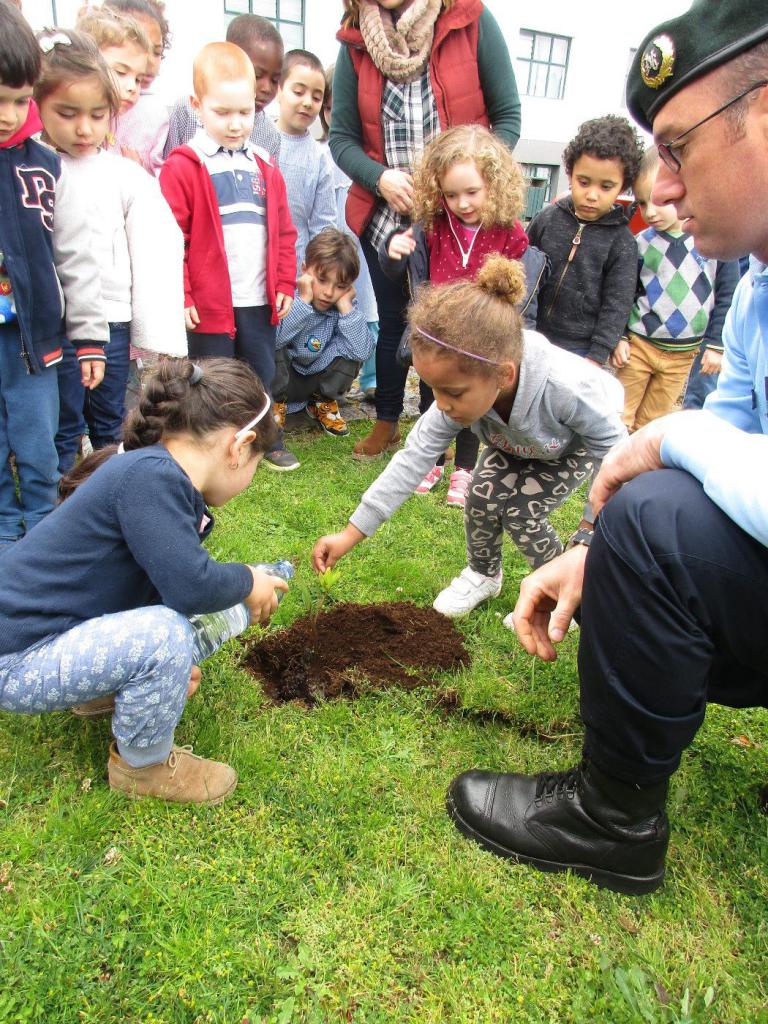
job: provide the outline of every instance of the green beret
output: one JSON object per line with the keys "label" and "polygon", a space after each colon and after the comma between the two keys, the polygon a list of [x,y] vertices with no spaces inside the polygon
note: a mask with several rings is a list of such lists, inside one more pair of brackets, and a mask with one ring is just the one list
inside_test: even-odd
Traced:
{"label": "green beret", "polygon": [[650,132],[655,115],[680,89],[768,38],[768,5],[762,0],[696,0],[687,12],[660,25],[649,33],[640,45],[634,58],[627,81],[627,107],[636,121]]}

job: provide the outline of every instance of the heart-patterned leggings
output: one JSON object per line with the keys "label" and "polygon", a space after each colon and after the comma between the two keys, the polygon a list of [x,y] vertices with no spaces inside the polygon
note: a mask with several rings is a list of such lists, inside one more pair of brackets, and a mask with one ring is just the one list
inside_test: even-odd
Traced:
{"label": "heart-patterned leggings", "polygon": [[549,514],[590,477],[598,460],[582,449],[560,459],[551,461],[528,460],[507,454],[494,447],[486,447],[482,452],[475,468],[465,507],[465,527],[468,563],[472,569],[486,576],[495,576],[500,571],[503,536],[506,532],[532,567],[536,568],[558,556],[563,550],[562,542],[548,519]]}

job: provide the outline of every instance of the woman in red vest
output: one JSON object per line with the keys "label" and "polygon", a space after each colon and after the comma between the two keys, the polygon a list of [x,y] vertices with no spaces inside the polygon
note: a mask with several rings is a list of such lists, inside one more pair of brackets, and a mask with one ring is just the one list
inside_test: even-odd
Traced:
{"label": "woman in red vest", "polygon": [[345,13],[338,36],[341,46],[334,77],[334,108],[329,144],[334,161],[353,180],[346,206],[347,223],[361,238],[377,301],[380,327],[376,359],[376,424],[370,434],[354,446],[355,458],[372,459],[400,442],[398,423],[402,410],[407,370],[396,362],[396,350],[405,326],[404,313],[409,297],[406,284],[387,280],[378,264],[378,246],[385,236],[408,221],[413,199],[411,171],[427,143],[441,131],[454,125],[478,123],[490,128],[513,149],[520,135],[520,103],[508,50],[495,19],[479,0],[344,0]]}

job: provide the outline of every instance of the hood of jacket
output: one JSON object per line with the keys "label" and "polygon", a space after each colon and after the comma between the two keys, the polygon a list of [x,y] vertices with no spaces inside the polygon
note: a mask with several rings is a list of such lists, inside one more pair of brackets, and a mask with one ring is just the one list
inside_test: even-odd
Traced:
{"label": "hood of jacket", "polygon": [[25,122],[16,133],[4,142],[0,142],[0,148],[9,148],[17,145],[25,141],[34,135],[42,131],[43,127],[35,101],[31,99]]}

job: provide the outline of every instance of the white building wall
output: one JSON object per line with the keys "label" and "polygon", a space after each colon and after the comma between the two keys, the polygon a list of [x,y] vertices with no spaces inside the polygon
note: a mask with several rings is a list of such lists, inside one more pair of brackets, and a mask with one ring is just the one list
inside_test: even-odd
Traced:
{"label": "white building wall", "polygon": [[[622,0],[610,4],[602,0],[541,0],[537,3],[514,3],[509,0],[484,0],[501,26],[514,62],[521,28],[564,36],[572,39],[563,100],[522,97],[522,137],[515,154],[523,163],[559,165],[561,151],[583,121],[607,113],[626,113],[622,94],[631,51],[654,25],[689,8],[690,0]],[[174,39],[156,86],[161,98],[170,102],[191,88],[191,58],[204,43],[224,38],[226,23],[223,0],[166,0],[166,9]],[[342,10],[341,0],[305,0],[305,47],[317,54],[325,66],[335,60],[339,48],[335,38]],[[60,25],[71,25],[83,0],[22,0],[25,14],[35,28],[51,23],[52,2]],[[565,186],[561,176],[557,191]]]}

